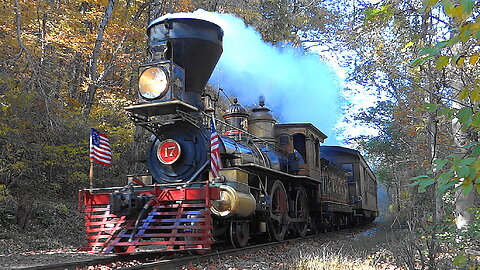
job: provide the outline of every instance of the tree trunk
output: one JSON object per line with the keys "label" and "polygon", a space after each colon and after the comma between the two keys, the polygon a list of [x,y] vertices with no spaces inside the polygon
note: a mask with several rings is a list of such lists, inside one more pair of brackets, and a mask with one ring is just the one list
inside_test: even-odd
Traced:
{"label": "tree trunk", "polygon": [[142,140],[144,136],[145,132],[145,130],[140,126],[136,125],[135,127],[134,138],[134,146],[135,170],[136,172],[140,170],[144,166],[145,162],[144,157],[144,153],[142,150],[142,144],[143,146]]}
{"label": "tree trunk", "polygon": [[87,91],[86,101],[85,102],[83,111],[85,115],[89,114],[94,101],[94,97],[97,89],[100,82],[101,81],[97,80],[103,76],[99,76],[97,68],[97,63],[99,58],[105,31],[107,25],[111,17],[112,17],[115,0],[109,0],[104,14],[103,18],[98,27],[98,31],[97,36],[95,43],[89,63],[89,85]]}
{"label": "tree trunk", "polygon": [[456,225],[458,229],[463,229],[474,221],[475,217],[473,212],[468,210],[471,208],[479,207],[479,202],[478,195],[476,191],[472,191],[466,195],[462,190],[458,190],[456,194],[455,213],[456,211]]}
{"label": "tree trunk", "polygon": [[28,227],[31,218],[32,210],[32,204],[30,200],[31,199],[30,197],[26,198],[24,195],[20,200],[18,205],[16,215],[15,213],[16,223],[20,230],[24,231],[29,228]]}
{"label": "tree trunk", "polygon": [[[455,212],[456,218],[456,225],[458,229],[463,229],[473,222],[475,217],[473,213],[469,210],[470,208],[479,207],[480,199],[479,194],[474,190],[467,194],[464,193],[462,189],[456,192]],[[461,130],[462,124],[456,117],[452,121],[452,131],[454,143],[458,150],[454,153],[461,157],[467,153],[465,145],[478,140],[477,136],[469,136],[468,131]],[[454,91],[453,96],[458,97],[460,93],[466,86],[464,80],[460,77],[451,83],[451,87]],[[465,107],[459,102],[454,101],[452,104],[452,108],[459,109]],[[454,46],[453,50],[458,53],[461,49]]]}
{"label": "tree trunk", "polygon": [[[461,189],[456,192],[455,210],[456,220],[456,225],[458,229],[462,229],[466,227],[473,222],[475,217],[473,213],[468,209],[478,207],[480,206],[480,197],[478,193],[474,190],[467,194],[465,194]],[[461,130],[461,123],[456,119],[452,119],[452,130],[454,138],[454,143],[459,149],[456,154],[460,154],[461,155],[466,153],[466,149],[463,147],[470,142],[468,136],[465,132]],[[460,104],[454,102],[453,107],[456,108],[461,108]]]}

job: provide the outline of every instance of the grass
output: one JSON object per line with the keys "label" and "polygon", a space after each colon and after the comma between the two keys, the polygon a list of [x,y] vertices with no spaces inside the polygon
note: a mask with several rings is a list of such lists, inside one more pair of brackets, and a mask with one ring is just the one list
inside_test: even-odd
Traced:
{"label": "grass", "polygon": [[296,254],[292,254],[290,269],[307,270],[313,269],[317,270],[365,270],[388,269],[406,269],[399,266],[389,243],[390,237],[384,230],[378,230],[374,229],[368,231],[368,234],[354,234],[349,237],[334,240],[328,243],[313,243],[305,248],[301,248]]}
{"label": "grass", "polygon": [[373,270],[377,269],[372,265],[372,261],[368,259],[365,260],[357,259],[336,254],[328,254],[314,255],[310,254],[301,257],[292,267],[292,269],[307,270],[313,269],[318,270],[348,270],[352,269]]}

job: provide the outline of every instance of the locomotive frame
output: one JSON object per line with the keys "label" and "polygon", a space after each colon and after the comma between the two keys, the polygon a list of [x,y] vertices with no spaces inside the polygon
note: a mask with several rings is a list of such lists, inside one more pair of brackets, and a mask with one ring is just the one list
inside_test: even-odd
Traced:
{"label": "locomotive frame", "polygon": [[87,189],[79,191],[79,206],[85,214],[87,245],[85,249],[94,252],[128,254],[143,246],[155,246],[160,251],[181,251],[185,250],[208,251],[214,242],[226,240],[236,247],[245,247],[252,235],[266,236],[275,241],[282,241],[288,234],[303,237],[307,234],[336,229],[373,221],[378,214],[376,203],[376,183],[373,173],[359,152],[348,148],[321,146],[327,136],[310,123],[277,124],[263,100],[249,113],[235,100],[222,121],[216,120],[222,132],[220,147],[221,160],[224,165],[219,177],[214,177],[209,170],[209,123],[215,113],[210,96],[204,94],[204,88],[221,54],[223,33],[221,28],[210,22],[189,18],[163,17],[151,23],[148,28],[150,60],[141,68],[139,90],[144,99],[139,103],[125,108],[134,122],[153,134],[148,154],[148,173],[134,175],[126,187]]}

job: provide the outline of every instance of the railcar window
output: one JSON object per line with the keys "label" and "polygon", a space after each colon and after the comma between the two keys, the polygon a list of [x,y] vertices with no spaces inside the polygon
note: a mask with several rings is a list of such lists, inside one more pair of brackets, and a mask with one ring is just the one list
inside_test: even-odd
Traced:
{"label": "railcar window", "polygon": [[370,178],[366,169],[364,168],[363,168],[365,184],[365,193],[366,191],[365,198],[365,203],[368,203],[368,199],[369,195],[368,193],[370,193]]}
{"label": "railcar window", "polygon": [[300,153],[303,158],[305,162],[305,164],[308,164],[306,152],[306,139],[305,135],[300,133],[297,133],[293,135],[294,150],[295,149]]}
{"label": "railcar window", "polygon": [[284,146],[289,144],[289,136],[287,135],[282,135],[284,136],[280,136],[279,140],[279,144],[280,146]]}
{"label": "railcar window", "polygon": [[354,177],[354,168],[352,163],[343,163],[345,164],[341,164],[342,169],[343,169],[348,172],[348,177],[347,181],[351,183],[355,182]]}
{"label": "railcar window", "polygon": [[323,189],[324,194],[327,193],[328,178],[329,177],[325,177],[324,180],[322,187]]}
{"label": "railcar window", "polygon": [[320,144],[318,139],[316,139],[314,144],[315,152],[315,165],[316,167],[320,167]]}

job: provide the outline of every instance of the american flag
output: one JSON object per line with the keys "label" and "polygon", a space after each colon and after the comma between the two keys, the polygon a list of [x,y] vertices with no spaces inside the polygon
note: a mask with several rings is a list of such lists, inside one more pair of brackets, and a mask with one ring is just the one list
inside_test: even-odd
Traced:
{"label": "american flag", "polygon": [[110,144],[108,138],[105,134],[100,133],[93,128],[91,128],[90,145],[90,159],[96,162],[104,165],[111,166],[112,157]]}
{"label": "american flag", "polygon": [[220,157],[220,151],[219,146],[220,142],[220,138],[216,130],[214,118],[212,116],[211,123],[211,128],[210,126],[211,135],[210,144],[211,144],[210,148],[211,156],[210,155],[211,166],[212,176],[215,178],[220,177],[220,173],[219,172],[222,167],[222,165]]}

